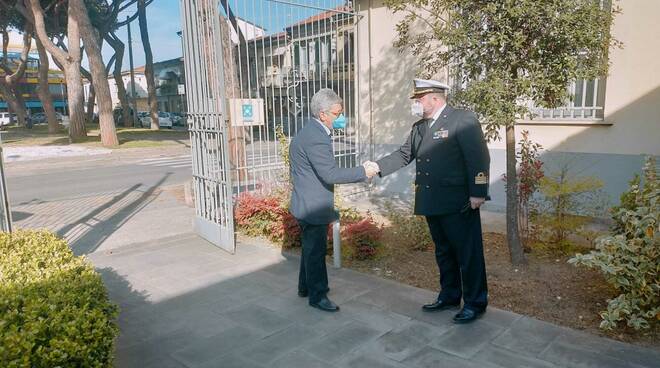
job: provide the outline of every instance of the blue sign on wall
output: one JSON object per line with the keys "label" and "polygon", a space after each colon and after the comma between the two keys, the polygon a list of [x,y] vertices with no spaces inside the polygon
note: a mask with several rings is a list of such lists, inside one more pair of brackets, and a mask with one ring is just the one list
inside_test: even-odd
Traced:
{"label": "blue sign on wall", "polygon": [[253,108],[252,104],[243,104],[242,107],[242,116],[244,121],[252,121],[253,119]]}

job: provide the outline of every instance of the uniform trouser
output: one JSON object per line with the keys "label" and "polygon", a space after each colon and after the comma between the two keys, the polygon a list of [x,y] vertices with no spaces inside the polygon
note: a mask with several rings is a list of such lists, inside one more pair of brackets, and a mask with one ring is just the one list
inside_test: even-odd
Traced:
{"label": "uniform trouser", "polygon": [[325,259],[327,252],[327,238],[328,224],[317,225],[298,220],[300,226],[302,231],[301,237],[302,247],[302,252],[299,275],[298,291],[308,291],[309,303],[316,303],[328,293],[328,279]]}
{"label": "uniform trouser", "polygon": [[432,238],[435,244],[435,254],[440,273],[440,279],[441,291],[438,298],[448,303],[459,302],[463,298],[465,306],[476,310],[484,310],[487,305],[487,285],[483,247],[480,215],[478,209],[460,213],[431,216],[426,217]]}

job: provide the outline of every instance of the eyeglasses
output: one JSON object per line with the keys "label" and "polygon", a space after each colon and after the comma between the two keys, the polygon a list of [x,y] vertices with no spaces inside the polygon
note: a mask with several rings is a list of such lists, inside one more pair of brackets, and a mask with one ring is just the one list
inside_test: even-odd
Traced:
{"label": "eyeglasses", "polygon": [[338,111],[340,112],[335,113],[331,111],[324,111],[324,113],[329,114],[334,116],[338,116],[342,114],[343,111]]}

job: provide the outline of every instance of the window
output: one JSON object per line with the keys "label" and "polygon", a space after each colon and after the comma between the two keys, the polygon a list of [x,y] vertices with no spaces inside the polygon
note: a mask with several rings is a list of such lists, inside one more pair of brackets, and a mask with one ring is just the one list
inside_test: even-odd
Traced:
{"label": "window", "polygon": [[593,80],[578,80],[569,86],[569,93],[571,97],[564,106],[555,109],[533,108],[531,109],[536,115],[535,119],[542,120],[599,120],[604,118],[604,110],[603,112],[605,89],[605,77]]}

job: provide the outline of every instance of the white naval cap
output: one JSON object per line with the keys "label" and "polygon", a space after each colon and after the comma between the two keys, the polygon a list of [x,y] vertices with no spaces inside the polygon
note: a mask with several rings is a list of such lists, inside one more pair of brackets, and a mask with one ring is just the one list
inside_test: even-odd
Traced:
{"label": "white naval cap", "polygon": [[410,98],[415,98],[427,93],[446,93],[450,87],[446,84],[435,80],[417,79],[413,79],[413,90]]}

